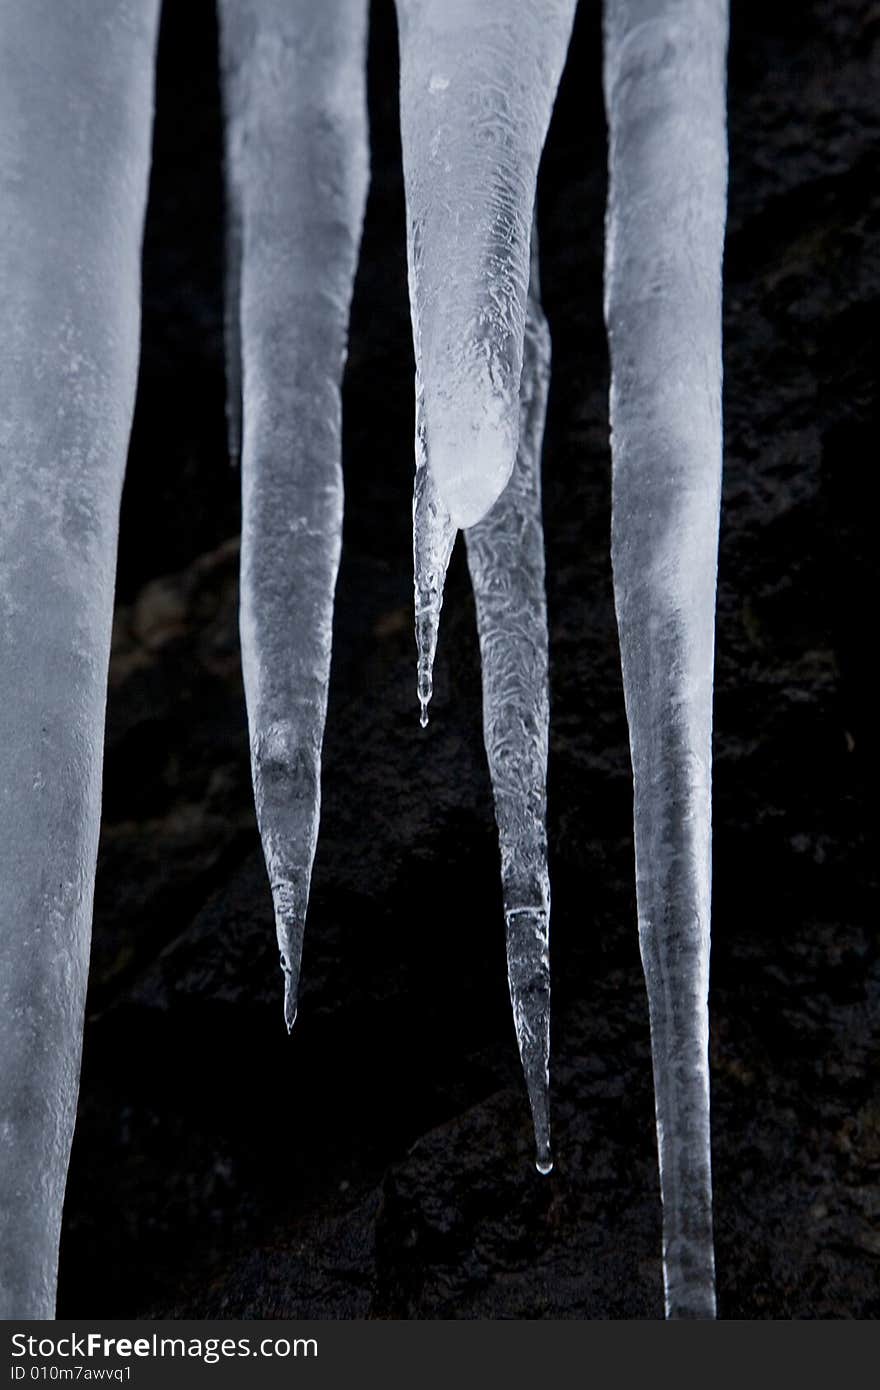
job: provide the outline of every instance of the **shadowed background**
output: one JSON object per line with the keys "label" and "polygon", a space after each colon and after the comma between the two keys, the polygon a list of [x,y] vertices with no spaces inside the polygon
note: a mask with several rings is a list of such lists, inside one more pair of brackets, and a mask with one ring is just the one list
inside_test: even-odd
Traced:
{"label": "shadowed background", "polygon": [[[461,553],[449,573],[429,730],[418,729],[411,586],[412,376],[392,0],[374,0],[370,60],[373,168],[344,392],[346,515],[324,767],[324,804],[296,1030],[286,1037],[270,899],[253,815],[237,636],[238,476],[227,464],[223,410],[221,129],[211,0],[166,1],[158,68],[154,167],[145,243],[142,376],[123,509],[92,963],[81,1094],[62,1241],[59,1316],[400,1317],[661,1317],[659,1204],[647,1014],[637,943],[631,837],[631,786],[610,577],[607,358],[601,310],[605,143],[598,4],[583,0],[539,184],[543,287],[555,354],[544,463],[552,690],[550,788],[556,1172],[541,1180],[532,1169],[530,1123],[507,997],[496,842],[480,726],[480,688],[473,606]],[[876,858],[867,834],[867,794],[877,775],[867,595],[877,593],[877,392],[873,361],[880,277],[876,75],[880,7],[857,0],[733,0],[730,75],[731,179],[725,310],[726,442],[717,645],[712,1056],[719,1315],[733,1318],[875,1317],[880,1309],[880,1134]]]}

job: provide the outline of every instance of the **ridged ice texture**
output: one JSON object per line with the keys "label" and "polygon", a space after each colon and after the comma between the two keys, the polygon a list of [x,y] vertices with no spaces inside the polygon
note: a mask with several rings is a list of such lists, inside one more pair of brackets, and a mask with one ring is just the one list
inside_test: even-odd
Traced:
{"label": "ridged ice texture", "polygon": [[508,481],[516,456],[519,421],[519,394],[529,268],[529,242],[538,166],[569,39],[576,0],[434,0],[397,0],[401,65],[401,132],[406,193],[409,282],[423,442],[436,493],[457,528],[473,525],[485,515]]}
{"label": "ridged ice texture", "polygon": [[369,176],[366,98],[366,0],[321,0],[320,4],[273,0],[220,0],[228,178],[234,190],[233,237],[240,236],[240,339],[243,353],[242,532],[240,627],[256,809],[273,899],[285,989],[284,1011],[288,1029],[295,1020],[303,935],[320,814],[321,751],[328,696],[334,591],[340,555],[343,503],[341,460],[341,385],[347,348],[348,318]]}
{"label": "ridged ice texture", "polygon": [[610,133],[605,309],[612,363],[611,408],[613,469],[612,559],[634,779],[636,869],[640,943],[649,999],[664,1231],[663,1248],[667,1317],[713,1317],[715,1310],[709,1115],[708,1014],[710,899],[711,744],[715,597],[721,470],[721,277],[727,173],[725,90],[727,6],[724,0],[607,0],[605,14],[605,94]]}
{"label": "ridged ice texture", "polygon": [[0,1257],[0,1319],[53,1317],[60,1224],[77,1097],[99,820],[104,721],[120,494],[136,386],[140,315],[140,253],[149,161],[157,4],[148,0],[6,0],[0,7],[0,589]]}
{"label": "ridged ice texture", "polygon": [[417,690],[420,708],[420,722],[423,729],[428,723],[428,706],[433,694],[433,669],[437,646],[446,574],[458,531],[439,495],[427,463],[422,386],[417,370],[416,385],[416,464],[413,504],[413,545],[415,620],[417,655]]}
{"label": "ridged ice texture", "polygon": [[534,1122],[538,1171],[548,1174],[552,1167],[549,1112],[550,978],[548,947],[550,888],[547,866],[546,802],[549,708],[544,546],[541,507],[541,455],[550,371],[550,334],[540,303],[536,238],[533,233],[532,264],[521,383],[519,449],[510,482],[485,518],[465,533],[469,568],[475,597],[482,666],[484,737],[492,783],[499,837],[509,985],[516,1034]]}
{"label": "ridged ice texture", "polygon": [[[469,567],[475,596],[482,665],[484,736],[493,788],[499,836],[509,984],[516,1034],[534,1121],[537,1168],[544,1174],[552,1169],[549,1116],[549,1045],[550,989],[548,943],[550,901],[545,820],[549,706],[546,601],[540,477],[541,453],[550,368],[550,336],[540,303],[536,233],[532,235],[532,265],[521,381],[519,445],[515,467],[507,487],[482,521],[465,532]],[[426,462],[423,437],[417,432],[417,465],[413,507],[418,688],[423,727],[427,722],[444,580],[458,530],[436,493]]]}

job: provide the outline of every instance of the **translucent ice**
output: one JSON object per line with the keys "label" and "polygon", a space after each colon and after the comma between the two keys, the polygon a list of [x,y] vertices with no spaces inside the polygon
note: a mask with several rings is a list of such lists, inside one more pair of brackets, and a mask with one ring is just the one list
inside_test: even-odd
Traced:
{"label": "translucent ice", "polygon": [[[235,114],[232,103],[235,86],[231,78],[223,84],[224,112],[229,137],[224,165],[225,200],[224,219],[224,329],[226,390],[225,409],[227,425],[227,444],[229,459],[234,466],[240,463],[242,436],[242,359],[241,326],[242,198],[239,182],[239,160],[234,160],[230,146]],[[228,21],[225,32],[229,32]]]}
{"label": "translucent ice", "polygon": [[417,369],[416,386],[416,466],[413,503],[413,543],[417,669],[417,683],[421,725],[426,728],[428,721],[428,706],[433,693],[433,668],[437,645],[445,579],[458,531],[439,495],[427,463],[424,435],[423,390]]}
{"label": "translucent ice", "polygon": [[634,779],[636,868],[640,942],[649,999],[664,1228],[664,1273],[668,1317],[713,1317],[715,1309],[711,1190],[707,1011],[710,921],[710,805],[714,616],[721,467],[721,267],[725,216],[727,161],[725,102],[727,0],[607,0],[605,12],[605,94],[610,134],[605,307],[612,366],[611,405],[613,469],[612,559]]}
{"label": "translucent ice", "polygon": [[241,638],[257,816],[271,885],[285,987],[285,1017],[289,1029],[295,1020],[304,926],[319,822],[321,749],[327,704],[334,592],[340,554],[343,501],[341,462],[341,384],[346,354],[349,310],[359,246],[369,171],[366,101],[366,0],[322,0],[321,4],[293,4],[288,0],[220,0],[221,38],[228,139],[227,184],[233,195],[229,286],[240,289],[240,305],[229,305],[231,347],[240,336],[243,371]]}
{"label": "translucent ice", "polygon": [[0,9],[0,321],[4,327],[0,364],[0,730],[0,1318],[53,1317],[61,1214],[77,1096],[99,817],[105,703],[112,615],[119,502],[137,377],[140,313],[140,257],[150,149],[157,0],[5,0]]}
{"label": "translucent ice", "polygon": [[529,241],[538,165],[567,48],[576,0],[493,0],[397,0],[401,62],[401,132],[406,192],[409,283],[420,398],[420,435],[436,495],[457,528],[473,525],[485,515],[509,479],[516,455],[519,420],[519,392],[529,270]]}
{"label": "translucent ice", "polygon": [[516,1033],[534,1121],[538,1170],[547,1174],[552,1166],[548,1101],[549,1075],[550,978],[548,948],[550,889],[547,867],[546,804],[549,705],[548,688],[548,646],[541,494],[541,454],[550,370],[550,335],[540,302],[536,237],[533,233],[532,262],[521,381],[519,449],[510,482],[485,518],[465,533],[469,566],[475,598],[482,664],[484,737],[493,787],[500,848],[509,983]]}
{"label": "translucent ice", "polygon": [[[550,366],[550,337],[540,303],[536,236],[533,232],[531,273],[521,383],[519,448],[509,484],[483,520],[465,532],[469,567],[475,596],[482,665],[484,736],[493,788],[499,836],[510,992],[517,1038],[535,1125],[538,1169],[546,1174],[552,1167],[548,1105],[550,992],[548,942],[550,898],[545,819],[549,700],[540,463]],[[433,486],[419,434],[414,501],[414,540],[418,689],[424,726],[431,685],[444,578],[458,531]]]}
{"label": "translucent ice", "polygon": [[484,729],[499,826],[511,996],[517,1035],[534,1116],[540,1169],[551,1167],[547,1092],[549,1047],[548,883],[544,808],[547,747],[547,644],[539,469],[549,367],[549,338],[534,274],[529,296],[530,240],[537,170],[571,31],[575,0],[552,0],[539,7],[522,0],[485,5],[476,0],[398,0],[401,59],[401,125],[407,206],[408,267],[416,365],[416,473],[414,507],[414,559],[419,701],[426,724],[445,575],[458,527],[465,527],[478,614],[484,682]]}

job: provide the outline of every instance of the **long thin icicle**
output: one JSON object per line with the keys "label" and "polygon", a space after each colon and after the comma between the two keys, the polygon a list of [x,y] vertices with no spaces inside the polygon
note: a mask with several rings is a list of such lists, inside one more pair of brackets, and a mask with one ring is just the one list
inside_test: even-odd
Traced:
{"label": "long thin icicle", "polygon": [[715,595],[721,470],[721,277],[727,170],[725,94],[727,0],[605,0],[605,94],[610,132],[605,307],[612,366],[611,407],[613,470],[612,558],[634,779],[636,869],[640,942],[649,999],[664,1231],[664,1269],[667,1317],[713,1317],[715,1310],[709,1115],[708,1012],[710,897],[711,740]]}
{"label": "long thin icicle", "polygon": [[538,167],[570,35],[576,0],[492,0],[397,0],[401,59],[401,133],[406,191],[409,282],[418,383],[418,431],[436,495],[457,528],[473,525],[486,514],[507,483],[516,458],[519,417],[519,393],[529,271],[529,243]]}
{"label": "long thin icicle", "polygon": [[[230,463],[234,466],[240,465],[242,438],[242,364],[241,319],[242,219],[241,191],[238,185],[237,171],[233,166],[231,149],[227,146],[224,168],[225,201],[224,214],[224,349],[226,390],[225,407],[227,430],[227,450]],[[234,84],[228,81],[224,86],[224,103],[230,102]],[[235,112],[229,110],[225,112],[227,130],[231,130]]]}
{"label": "long thin icicle", "polygon": [[413,502],[413,543],[416,639],[417,651],[417,690],[420,707],[420,722],[423,728],[428,725],[428,705],[433,695],[433,669],[437,645],[445,579],[458,531],[439,495],[427,463],[421,381],[417,369],[416,386],[416,465]]}
{"label": "long thin icicle", "polygon": [[257,816],[270,880],[285,987],[284,1011],[288,1030],[295,1021],[304,926],[319,822],[321,750],[328,695],[334,591],[340,554],[343,500],[341,461],[341,384],[346,353],[349,311],[368,183],[366,90],[366,0],[220,0],[229,171],[241,216],[241,337],[243,361],[241,636]]}
{"label": "long thin icicle", "polygon": [[541,7],[517,0],[486,6],[475,0],[398,0],[401,56],[401,125],[407,204],[408,266],[416,366],[416,471],[414,501],[414,570],[420,719],[426,725],[445,576],[458,527],[468,527],[468,553],[477,602],[484,675],[484,727],[499,826],[512,1006],[536,1130],[538,1167],[547,1173],[551,1165],[548,1107],[549,1024],[548,883],[546,864],[547,647],[539,468],[549,366],[549,337],[541,309],[536,273],[528,295],[531,232],[538,165],[570,36],[575,0],[553,0]]}
{"label": "long thin icicle", "polygon": [[541,455],[550,371],[550,334],[540,301],[537,236],[533,230],[530,282],[520,397],[519,451],[511,480],[484,520],[465,532],[469,567],[475,597],[482,666],[484,738],[493,786],[499,836],[509,984],[516,1034],[534,1121],[537,1170],[547,1174],[552,1168],[549,1115],[550,979],[548,948],[550,889],[547,867],[546,794],[549,709],[544,547],[541,508]]}
{"label": "long thin icicle", "polygon": [[[517,1039],[534,1120],[537,1168],[544,1174],[552,1169],[549,1117],[549,1050],[550,988],[548,942],[550,901],[545,820],[549,706],[547,637],[540,467],[550,367],[550,337],[539,299],[537,236],[533,231],[531,272],[521,385],[519,445],[515,467],[507,487],[482,521],[465,532],[470,572],[475,595],[482,664],[484,735],[494,792],[500,847],[510,993]],[[421,438],[417,436],[417,466],[414,497],[414,546],[416,565],[416,630],[419,659],[419,693],[425,725],[444,577],[458,531],[432,485]]]}
{"label": "long thin icicle", "polygon": [[4,337],[0,354],[0,691],[0,1319],[53,1318],[62,1207],[77,1098],[99,822],[104,723],[120,496],[136,387],[140,318],[140,256],[149,164],[157,0],[5,0],[0,9],[0,320]]}

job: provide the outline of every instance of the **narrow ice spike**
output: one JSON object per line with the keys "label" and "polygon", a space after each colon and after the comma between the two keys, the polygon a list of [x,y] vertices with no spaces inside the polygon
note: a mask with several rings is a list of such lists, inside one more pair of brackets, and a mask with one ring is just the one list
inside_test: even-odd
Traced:
{"label": "narrow ice spike", "polygon": [[464,532],[474,594],[482,663],[484,737],[493,787],[499,836],[509,984],[516,1034],[533,1117],[538,1171],[545,1174],[552,1169],[549,1115],[550,980],[548,946],[550,888],[547,868],[546,801],[549,708],[544,546],[541,507],[541,455],[550,373],[550,334],[540,303],[537,234],[533,230],[531,271],[520,395],[520,424],[517,460],[508,485],[482,522]]}
{"label": "narrow ice spike", "polygon": [[486,514],[507,483],[516,458],[519,417],[519,394],[529,268],[529,242],[538,166],[569,41],[576,0],[440,0],[397,0],[401,61],[401,133],[406,192],[409,283],[416,362],[423,390],[424,439],[429,470],[439,498],[456,527],[472,526]]}
{"label": "narrow ice spike", "polygon": [[51,1319],[54,1315],[60,1225],[78,1089],[100,811],[104,725],[120,499],[138,370],[142,230],[148,180],[158,4],[154,0],[5,0],[0,7],[0,321],[4,331],[0,360],[0,1111],[0,1319]]}
{"label": "narrow ice spike", "polygon": [[298,981],[291,970],[285,968],[285,959],[282,955],[282,970],[284,974],[284,998],[283,1003],[285,1024],[289,1035],[292,1031],[297,1017],[298,1010],[297,994]]}
{"label": "narrow ice spike", "polygon": [[[227,131],[227,164],[233,204],[240,211],[240,324],[243,370],[241,641],[257,817],[270,881],[285,985],[284,1018],[289,1030],[295,1021],[303,936],[319,822],[321,751],[328,696],[334,591],[340,555],[343,503],[341,460],[341,386],[347,347],[348,321],[369,176],[365,75],[367,0],[324,0],[319,4],[274,0],[220,0],[221,48]],[[237,231],[233,215],[231,263]]]}
{"label": "narrow ice spike", "polygon": [[605,304],[612,369],[611,400],[613,475],[612,548],[615,593],[633,768],[637,892],[640,942],[649,1002],[663,1217],[663,1260],[668,1318],[712,1318],[715,1314],[709,1107],[708,1018],[710,899],[711,742],[715,597],[722,452],[721,389],[721,276],[727,180],[725,73],[728,16],[726,0],[606,0],[604,84],[610,135]]}
{"label": "narrow ice spike", "polygon": [[413,531],[415,614],[418,673],[418,692],[421,726],[426,728],[428,721],[428,707],[433,691],[433,666],[436,652],[445,578],[458,530],[439,497],[427,464],[424,440],[423,392],[417,375],[416,390],[416,468],[413,505]]}
{"label": "narrow ice spike", "polygon": [[[227,450],[230,463],[235,467],[240,464],[242,436],[242,382],[241,305],[242,218],[241,193],[233,168],[241,163],[242,152],[238,151],[235,159],[228,148],[224,165],[225,200],[224,217],[224,332],[226,393],[225,406],[227,429]],[[241,133],[241,127],[233,122],[233,112],[227,114],[227,130],[231,140],[232,132]],[[231,95],[232,83],[225,86],[225,94]]]}

